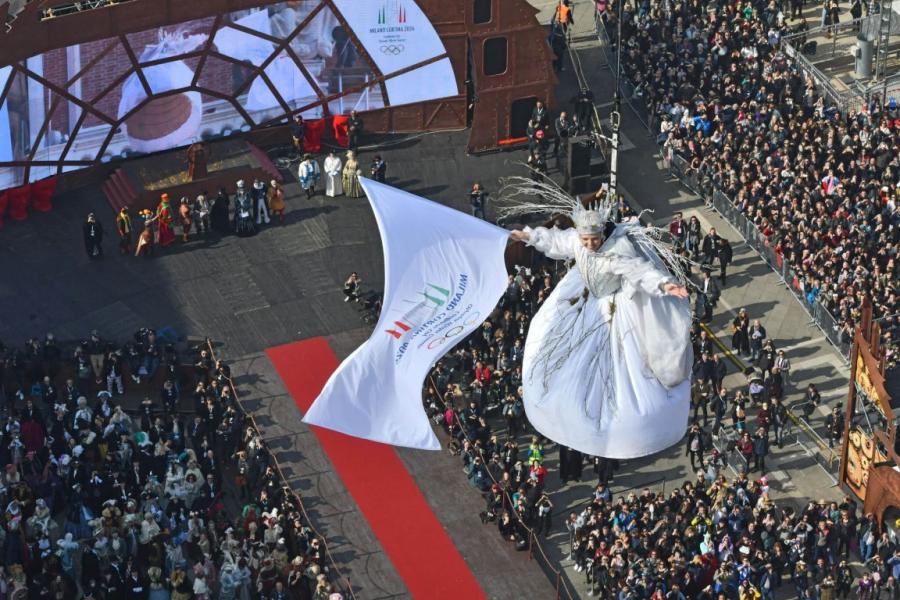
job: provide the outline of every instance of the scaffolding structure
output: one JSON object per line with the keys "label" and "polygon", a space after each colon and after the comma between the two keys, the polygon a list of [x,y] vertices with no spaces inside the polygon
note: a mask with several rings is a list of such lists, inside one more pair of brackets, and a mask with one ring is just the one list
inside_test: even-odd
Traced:
{"label": "scaffolding structure", "polygon": [[[825,25],[804,31],[798,31],[783,37],[780,43],[781,50],[796,62],[806,76],[814,81],[818,90],[824,95],[828,103],[844,113],[857,111],[874,103],[879,103],[900,95],[900,38],[895,34],[900,33],[900,17],[891,10],[891,0],[874,0],[867,5],[868,14],[858,19],[834,25]],[[861,69],[859,63],[862,43],[874,46],[873,61]]]}

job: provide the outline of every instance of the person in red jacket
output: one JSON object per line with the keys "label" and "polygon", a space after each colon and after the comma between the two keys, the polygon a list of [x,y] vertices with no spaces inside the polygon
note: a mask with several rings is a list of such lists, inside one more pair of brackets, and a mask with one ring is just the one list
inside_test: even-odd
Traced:
{"label": "person in red jacket", "polygon": [[478,361],[475,366],[474,371],[474,380],[480,382],[484,387],[489,386],[492,374],[489,366],[483,364],[482,362]]}

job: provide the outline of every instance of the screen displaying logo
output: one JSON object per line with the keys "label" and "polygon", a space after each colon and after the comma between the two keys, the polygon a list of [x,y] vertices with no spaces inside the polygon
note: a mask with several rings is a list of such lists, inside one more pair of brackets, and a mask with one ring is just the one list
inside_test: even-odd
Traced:
{"label": "screen displaying logo", "polygon": [[383,3],[378,12],[378,19],[377,21],[379,25],[386,25],[405,24],[407,19],[406,14],[406,10],[402,3],[395,0],[396,1]]}

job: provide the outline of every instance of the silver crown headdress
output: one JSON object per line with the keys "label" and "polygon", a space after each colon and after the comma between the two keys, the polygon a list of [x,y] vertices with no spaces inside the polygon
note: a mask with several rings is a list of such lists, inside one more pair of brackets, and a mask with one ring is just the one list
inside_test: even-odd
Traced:
{"label": "silver crown headdress", "polygon": [[[602,234],[608,222],[617,220],[618,201],[609,194],[593,199],[587,207],[578,199],[571,196],[551,179],[545,177],[543,181],[534,181],[529,178],[518,176],[503,178],[498,201],[498,216],[503,220],[531,215],[564,215],[571,218],[579,234],[586,235]],[[642,214],[628,224],[627,234],[641,250],[654,260],[660,260],[674,275],[676,279],[690,285],[688,265],[697,265],[679,254],[667,240],[670,236],[667,230],[652,226],[642,226],[639,221]]]}
{"label": "silver crown headdress", "polygon": [[604,202],[591,203],[588,207],[584,207],[581,202],[576,201],[575,205],[570,215],[579,234],[584,235],[598,235],[603,233],[607,222],[615,220],[616,212],[615,206],[609,206]]}
{"label": "silver crown headdress", "polygon": [[518,216],[543,214],[549,216],[561,214],[570,217],[579,233],[588,235],[599,234],[603,232],[608,221],[615,221],[617,214],[617,201],[608,195],[592,199],[589,205],[585,206],[581,200],[574,198],[549,178],[537,182],[525,177],[512,176],[504,179],[499,195],[498,208],[499,216],[505,219]]}

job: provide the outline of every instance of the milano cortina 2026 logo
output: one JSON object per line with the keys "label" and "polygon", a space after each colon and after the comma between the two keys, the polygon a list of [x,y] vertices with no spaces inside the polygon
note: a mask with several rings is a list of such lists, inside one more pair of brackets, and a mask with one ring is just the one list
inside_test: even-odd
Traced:
{"label": "milano cortina 2026 logo", "polygon": [[383,54],[396,56],[403,53],[408,43],[408,35],[415,31],[414,25],[408,23],[406,3],[411,0],[386,0],[379,7],[377,11],[376,24],[370,28],[369,32],[378,36],[377,41],[379,51]]}
{"label": "milano cortina 2026 logo", "polygon": [[465,298],[469,284],[469,275],[460,273],[448,284],[425,283],[419,297],[407,299],[402,302],[413,305],[399,317],[393,319],[385,333],[401,343],[395,353],[395,365],[400,363],[410,346],[432,352],[446,349],[455,338],[479,323],[479,313],[471,303],[466,303]]}

